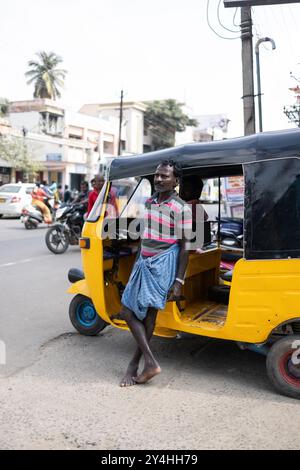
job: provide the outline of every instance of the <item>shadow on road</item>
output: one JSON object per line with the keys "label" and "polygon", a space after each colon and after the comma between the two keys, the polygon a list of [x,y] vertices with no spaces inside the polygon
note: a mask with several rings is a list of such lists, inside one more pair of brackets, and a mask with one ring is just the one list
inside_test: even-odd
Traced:
{"label": "shadow on road", "polygon": [[[141,388],[156,387],[161,388],[167,386],[173,389],[184,390],[191,392],[207,393],[217,396],[234,396],[242,399],[246,394],[265,395],[267,399],[284,400],[290,401],[290,399],[277,395],[267,378],[265,364],[265,357],[252,352],[239,350],[234,342],[218,340],[200,337],[187,336],[179,339],[164,339],[156,337],[152,340],[153,351],[162,367],[163,373],[157,378],[145,386],[137,386]],[[45,373],[48,381],[52,374],[55,381],[61,379],[65,382],[74,383],[74,376],[79,383],[93,382],[97,381],[118,384],[128,364],[134,349],[134,343],[129,333],[116,330],[109,327],[96,337],[85,337],[75,333],[69,333],[56,338],[43,346],[37,366],[42,377]]]}

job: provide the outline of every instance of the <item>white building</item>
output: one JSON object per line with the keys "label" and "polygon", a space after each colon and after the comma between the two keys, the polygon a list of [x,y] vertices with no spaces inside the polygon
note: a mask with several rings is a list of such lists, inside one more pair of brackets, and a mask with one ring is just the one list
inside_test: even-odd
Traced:
{"label": "white building", "polygon": [[[121,135],[121,155],[132,154],[139,154],[143,153],[144,137],[144,113],[147,107],[148,106],[141,102],[123,102],[123,113]],[[79,112],[102,119],[108,119],[112,117],[120,121],[120,102],[114,102],[112,103],[103,103],[87,104],[83,105]]]}
{"label": "white building", "polygon": [[[11,102],[9,118],[11,127],[9,134],[16,136],[23,136],[28,146],[32,149],[35,159],[41,163],[44,169],[39,176],[40,180],[44,179],[49,182],[55,181],[60,184],[67,184],[72,188],[78,188],[81,181],[85,179],[90,180],[92,176],[99,172],[99,166],[117,154],[118,144],[118,120],[112,116],[103,119],[67,110],[52,100],[44,99],[37,99],[27,101]],[[15,174],[12,170],[11,179],[23,180],[21,172]],[[0,168],[2,164],[0,159]]]}
{"label": "white building", "polygon": [[[151,136],[146,133],[144,127],[144,113],[147,108],[147,102],[123,102],[123,114],[121,140],[122,144],[121,155],[132,154],[140,154],[151,150]],[[193,116],[199,123],[196,127],[187,127],[185,132],[177,132],[175,138],[175,145],[179,145],[194,142],[205,142],[213,140],[219,140],[227,138],[228,122],[227,114],[221,114],[197,115]],[[104,103],[85,104],[79,111],[88,115],[105,119],[112,116],[119,120],[120,112],[120,102]],[[185,109],[186,114],[191,114],[189,109]]]}

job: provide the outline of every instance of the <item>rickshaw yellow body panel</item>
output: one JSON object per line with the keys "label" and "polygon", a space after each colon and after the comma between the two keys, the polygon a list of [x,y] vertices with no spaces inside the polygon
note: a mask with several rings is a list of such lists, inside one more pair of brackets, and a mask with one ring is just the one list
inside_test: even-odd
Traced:
{"label": "rickshaw yellow body panel", "polygon": [[233,274],[230,297],[229,312],[227,322],[227,328],[234,333],[238,332],[245,338],[244,341],[255,342],[261,342],[266,340],[273,329],[283,323],[300,318],[300,259],[256,260],[242,260],[236,264]]}
{"label": "rickshaw yellow body panel", "polygon": [[67,292],[71,294],[80,294],[84,295],[88,297],[91,297],[89,288],[88,287],[86,280],[85,279],[83,280],[78,281],[70,286]]}

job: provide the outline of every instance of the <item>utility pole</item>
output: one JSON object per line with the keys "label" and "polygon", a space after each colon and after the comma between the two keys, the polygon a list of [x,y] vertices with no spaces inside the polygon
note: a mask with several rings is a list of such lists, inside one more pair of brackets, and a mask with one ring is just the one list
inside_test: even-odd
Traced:
{"label": "utility pole", "polygon": [[242,50],[243,87],[244,113],[244,134],[247,135],[255,133],[255,118],[254,95],[253,63],[252,27],[251,6],[282,4],[293,3],[300,3],[300,0],[223,0],[225,8],[241,7],[241,28]]}
{"label": "utility pole", "polygon": [[118,151],[118,155],[121,155],[121,135],[122,129],[123,111],[123,95],[124,97],[123,89],[121,90],[120,107],[119,124],[119,134]]}
{"label": "utility pole", "polygon": [[244,135],[255,134],[255,114],[254,91],[253,64],[252,24],[251,11],[251,7],[246,6],[241,8],[241,29],[242,51],[242,64],[243,86],[243,97],[244,123]]}

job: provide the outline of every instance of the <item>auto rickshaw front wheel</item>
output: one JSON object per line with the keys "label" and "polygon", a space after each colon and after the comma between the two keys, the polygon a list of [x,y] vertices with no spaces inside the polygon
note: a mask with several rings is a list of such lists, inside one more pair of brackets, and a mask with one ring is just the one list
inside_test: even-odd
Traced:
{"label": "auto rickshaw front wheel", "polygon": [[79,294],[72,299],[69,308],[69,315],[71,322],[74,327],[80,334],[88,336],[92,336],[96,335],[102,331],[107,325],[107,323],[99,317],[91,299],[83,295]]}
{"label": "auto rickshaw front wheel", "polygon": [[295,398],[300,399],[300,335],[291,335],[276,341],[268,352],[266,364],[268,377],[279,392],[284,395]]}

